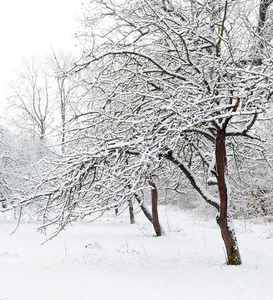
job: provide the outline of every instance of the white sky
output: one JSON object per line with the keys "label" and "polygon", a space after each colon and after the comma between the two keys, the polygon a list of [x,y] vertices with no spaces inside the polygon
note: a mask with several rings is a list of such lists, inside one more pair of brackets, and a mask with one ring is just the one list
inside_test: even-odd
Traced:
{"label": "white sky", "polygon": [[0,52],[0,115],[4,114],[3,107],[7,94],[7,85],[14,77],[15,71],[20,65],[22,57],[40,56],[50,52],[51,46],[56,50],[60,49],[67,50],[76,51],[75,47],[76,41],[72,39],[79,27],[76,21],[77,16],[81,16],[81,5],[84,0],[2,0],[0,6],[0,39],[1,43]]}

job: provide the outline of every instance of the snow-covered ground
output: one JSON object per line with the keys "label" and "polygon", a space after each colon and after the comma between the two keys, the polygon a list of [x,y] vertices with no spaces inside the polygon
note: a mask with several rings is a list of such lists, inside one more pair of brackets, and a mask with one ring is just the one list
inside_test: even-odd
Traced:
{"label": "snow-covered ground", "polygon": [[163,299],[204,300],[208,299],[273,300],[273,227],[271,223],[257,225],[249,221],[237,221],[235,225],[243,262],[241,266],[225,266],[225,255],[219,230],[213,220],[204,220],[192,213],[163,208],[160,214],[161,221],[167,234],[163,237],[154,237],[150,224],[139,213],[136,217],[138,223],[134,225],[128,224],[128,217],[124,215],[104,217],[94,223],[82,223],[69,227],[53,240],[41,245],[47,237],[35,231],[38,224],[24,222],[14,234],[10,235],[16,224],[1,216],[0,229],[0,300],[78,300],[103,299],[154,300]]}

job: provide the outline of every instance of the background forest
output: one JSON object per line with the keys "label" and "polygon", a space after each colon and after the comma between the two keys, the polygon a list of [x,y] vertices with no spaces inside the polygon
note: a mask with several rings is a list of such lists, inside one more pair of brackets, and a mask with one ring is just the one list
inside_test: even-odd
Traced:
{"label": "background forest", "polygon": [[16,220],[27,214],[40,221],[40,229],[54,226],[53,238],[69,224],[84,220],[96,220],[111,209],[120,214],[128,208],[132,224],[136,212],[142,211],[154,227],[157,236],[165,234],[158,216],[158,204],[215,217],[225,245],[227,263],[234,265],[242,264],[232,219],[254,219],[272,222],[273,212],[272,125],[273,65],[273,7],[272,0],[208,0],[194,1],[166,0],[122,1],[94,0],[83,5],[83,13],[80,22],[82,30],[76,35],[82,54],[77,58],[72,53],[52,51],[49,56],[25,59],[16,79],[10,85],[6,125],[1,127],[0,154],[0,189],[2,212],[14,210]]}

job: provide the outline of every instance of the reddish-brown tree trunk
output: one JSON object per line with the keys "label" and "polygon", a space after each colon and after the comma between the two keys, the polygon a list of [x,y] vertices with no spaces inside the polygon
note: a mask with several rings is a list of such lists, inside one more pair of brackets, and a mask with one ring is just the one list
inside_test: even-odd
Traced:
{"label": "reddish-brown tree trunk", "polygon": [[216,143],[216,163],[218,179],[218,186],[220,198],[220,203],[219,212],[217,216],[217,222],[220,228],[222,237],[224,242],[227,254],[227,264],[232,265],[239,265],[242,263],[240,255],[237,241],[232,221],[232,217],[229,211],[230,201],[230,194],[229,187],[227,179],[227,164],[226,151],[225,138],[226,138],[224,130],[217,132]]}
{"label": "reddish-brown tree trunk", "polygon": [[[155,194],[152,189],[151,193],[152,197],[152,214],[149,210],[139,195],[135,193],[134,195],[140,206],[144,214],[147,218],[153,225],[155,232],[157,236],[160,236],[164,234],[164,231],[160,224],[157,209],[157,200],[158,202],[157,189]],[[155,188],[157,187],[154,184]],[[153,200],[154,198],[154,202]]]}
{"label": "reddish-brown tree trunk", "polygon": [[156,186],[154,182],[150,180],[149,183],[152,189],[151,188],[151,193],[152,211],[152,216],[154,229],[156,233],[157,236],[162,236],[164,233],[159,222],[158,209],[158,194]]}

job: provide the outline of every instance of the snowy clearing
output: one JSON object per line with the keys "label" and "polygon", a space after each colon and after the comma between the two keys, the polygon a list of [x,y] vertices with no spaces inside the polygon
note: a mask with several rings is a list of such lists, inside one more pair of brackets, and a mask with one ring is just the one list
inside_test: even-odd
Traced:
{"label": "snowy clearing", "polygon": [[229,299],[268,300],[273,298],[273,227],[271,223],[257,225],[249,221],[237,221],[235,225],[243,262],[241,266],[225,266],[224,247],[219,230],[213,219],[204,221],[191,212],[175,211],[171,209],[161,208],[160,217],[166,233],[165,237],[154,237],[152,228],[140,213],[136,216],[137,224],[130,225],[128,216],[105,216],[94,223],[82,223],[69,227],[56,238],[42,245],[47,237],[36,231],[38,224],[23,222],[15,234],[9,235],[17,225],[13,222],[5,220],[5,216],[1,215],[0,230],[0,266],[1,300],[26,300],[131,299],[171,299],[198,300],[213,299],[219,296],[221,300]]}

